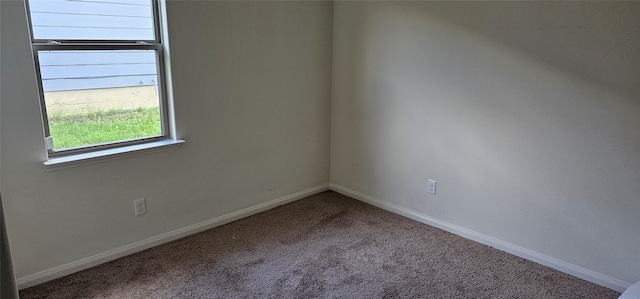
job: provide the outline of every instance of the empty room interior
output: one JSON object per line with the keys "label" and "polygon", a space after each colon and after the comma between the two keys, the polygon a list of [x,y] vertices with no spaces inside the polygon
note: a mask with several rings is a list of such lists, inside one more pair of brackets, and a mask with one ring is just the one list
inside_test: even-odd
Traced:
{"label": "empty room interior", "polygon": [[[246,246],[281,252],[275,260],[303,252],[297,244],[314,241],[301,235],[321,223],[328,225],[312,236],[333,237],[327,226],[347,235],[321,253],[364,252],[385,258],[351,258],[346,266],[310,255],[299,263],[324,263],[319,273],[293,274],[277,287],[246,274],[245,284],[262,284],[260,293],[223,293],[243,297],[414,297],[505,298],[490,289],[472,290],[472,286],[487,285],[485,278],[457,277],[465,287],[425,283],[394,288],[401,280],[420,280],[419,275],[438,276],[437,267],[425,264],[423,269],[380,280],[380,289],[357,288],[371,281],[353,278],[350,285],[334,283],[332,274],[347,269],[353,276],[374,266],[383,274],[390,257],[418,268],[429,253],[398,255],[404,246],[416,250],[441,237],[456,238],[456,259],[483,259],[464,251],[483,252],[511,257],[531,268],[553,271],[609,292],[614,299],[640,279],[640,2],[590,2],[218,1],[161,1],[167,79],[169,139],[185,141],[169,149],[116,155],[53,169],[44,164],[49,159],[25,1],[0,0],[1,27],[0,183],[6,232],[17,288],[23,291],[125,259],[192,240],[203,232],[213,250],[234,250],[232,242],[241,240],[218,237],[247,230]],[[371,228],[375,221],[378,236],[395,237],[392,245],[379,238],[366,248],[353,226]],[[133,201],[144,197],[147,213],[135,216]],[[290,268],[267,268],[266,263],[255,266],[275,276]],[[206,293],[182,293],[155,297],[198,298]],[[392,223],[411,228],[416,234],[396,234]],[[288,232],[271,235],[254,231],[274,226]],[[562,298],[560,289],[548,288],[548,298]],[[396,253],[374,252],[392,246]],[[534,279],[523,284],[551,283]],[[284,209],[303,209],[286,215]],[[349,212],[331,214],[338,207]],[[208,288],[225,288],[209,282]],[[423,230],[440,236],[426,237]]]}

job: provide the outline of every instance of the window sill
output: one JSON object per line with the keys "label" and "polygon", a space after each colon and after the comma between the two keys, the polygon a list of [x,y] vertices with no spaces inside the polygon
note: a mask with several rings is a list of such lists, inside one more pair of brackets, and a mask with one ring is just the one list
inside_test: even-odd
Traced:
{"label": "window sill", "polygon": [[92,152],[61,157],[51,158],[43,163],[47,171],[52,171],[75,167],[87,165],[101,162],[119,159],[126,158],[143,154],[152,153],[175,149],[179,148],[186,141],[182,140],[175,140],[171,139],[135,145],[127,146],[111,149]]}

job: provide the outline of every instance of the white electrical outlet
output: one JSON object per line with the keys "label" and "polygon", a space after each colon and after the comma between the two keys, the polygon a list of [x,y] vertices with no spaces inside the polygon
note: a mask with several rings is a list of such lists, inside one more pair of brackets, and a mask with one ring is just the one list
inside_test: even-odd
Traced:
{"label": "white electrical outlet", "polygon": [[145,198],[139,198],[141,199],[134,200],[134,210],[135,216],[138,216],[146,213],[146,207]]}
{"label": "white electrical outlet", "polygon": [[428,193],[431,194],[435,195],[436,193],[436,189],[437,181],[429,179],[428,181],[427,190]]}

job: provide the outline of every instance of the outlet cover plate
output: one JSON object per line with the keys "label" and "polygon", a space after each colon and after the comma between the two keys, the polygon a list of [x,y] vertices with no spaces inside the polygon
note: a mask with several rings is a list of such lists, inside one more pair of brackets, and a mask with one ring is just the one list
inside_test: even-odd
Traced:
{"label": "outlet cover plate", "polygon": [[134,210],[135,216],[138,216],[146,213],[146,205],[145,198],[139,198],[141,199],[134,200]]}
{"label": "outlet cover plate", "polygon": [[428,193],[431,194],[435,195],[436,193],[436,189],[437,181],[429,179],[428,181],[427,190]]}

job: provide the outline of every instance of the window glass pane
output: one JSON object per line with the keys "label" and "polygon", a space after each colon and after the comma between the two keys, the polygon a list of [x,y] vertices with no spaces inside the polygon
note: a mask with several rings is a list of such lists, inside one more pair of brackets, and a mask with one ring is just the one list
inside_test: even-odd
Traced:
{"label": "window glass pane", "polygon": [[30,0],[29,5],[34,39],[61,40],[155,40],[151,0]]}
{"label": "window glass pane", "polygon": [[38,57],[50,133],[53,138],[55,151],[72,148],[162,135],[160,107],[160,99],[158,95],[158,76],[155,50],[83,50],[81,51],[38,51]]}

